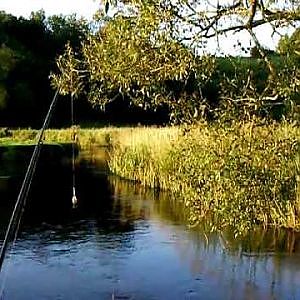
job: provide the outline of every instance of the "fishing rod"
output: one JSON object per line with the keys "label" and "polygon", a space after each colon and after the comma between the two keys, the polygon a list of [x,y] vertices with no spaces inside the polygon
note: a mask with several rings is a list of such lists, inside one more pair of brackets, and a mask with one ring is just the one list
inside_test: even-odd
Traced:
{"label": "fishing rod", "polygon": [[56,105],[59,91],[58,88],[53,98],[46,116],[42,127],[39,131],[36,145],[35,146],[23,181],[13,210],[8,226],[6,230],[5,237],[1,247],[0,254],[0,273],[3,265],[9,243],[11,237],[13,237],[12,243],[14,244],[16,240],[22,216],[24,212],[25,207],[28,194],[36,168],[37,162],[38,162],[41,149],[43,143],[43,139],[44,133],[49,124],[52,114]]}

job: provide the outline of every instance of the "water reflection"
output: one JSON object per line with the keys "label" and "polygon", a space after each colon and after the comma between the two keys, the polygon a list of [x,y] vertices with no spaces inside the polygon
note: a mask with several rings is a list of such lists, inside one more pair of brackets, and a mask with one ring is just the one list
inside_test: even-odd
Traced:
{"label": "water reflection", "polygon": [[[216,296],[217,291],[212,289],[212,295],[206,295],[205,299],[209,298],[214,299],[296,299],[300,296],[297,284],[300,274],[300,234],[292,231],[258,228],[243,238],[235,238],[233,232],[225,231],[221,233],[209,234],[198,229],[188,230],[179,225],[186,219],[181,202],[174,202],[174,199],[164,192],[159,194],[152,190],[146,190],[142,187],[125,181],[121,181],[115,178],[111,178],[110,182],[115,188],[114,193],[118,202],[123,204],[125,215],[127,211],[133,212],[136,217],[140,216],[145,217],[149,220],[161,220],[159,230],[166,240],[162,243],[171,244],[181,263],[188,267],[195,280],[209,282],[208,286],[214,282],[217,289],[223,290],[220,298]],[[121,191],[126,191],[125,198]],[[172,233],[168,232],[171,224]],[[133,198],[135,201],[126,201]],[[151,202],[145,202],[145,198]]]}
{"label": "water reflection", "polygon": [[[82,158],[78,163],[77,190],[79,202],[78,209],[72,210],[70,184],[71,178],[69,168],[62,168],[57,174],[57,168],[40,171],[31,193],[22,230],[16,245],[5,265],[8,275],[5,287],[4,299],[296,299],[300,298],[300,264],[299,245],[300,237],[298,233],[281,230],[267,231],[259,228],[243,239],[237,240],[230,231],[219,234],[209,234],[195,228],[190,230],[184,225],[185,213],[181,203],[166,193],[160,193],[112,176],[105,176],[106,164],[98,161],[105,153],[91,157],[84,152]],[[1,204],[0,215],[6,219],[8,214]]]}

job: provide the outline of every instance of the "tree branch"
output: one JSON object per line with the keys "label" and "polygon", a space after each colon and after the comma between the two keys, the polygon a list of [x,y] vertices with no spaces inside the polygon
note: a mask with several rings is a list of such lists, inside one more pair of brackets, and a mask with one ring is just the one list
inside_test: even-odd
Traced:
{"label": "tree branch", "polygon": [[[217,29],[210,33],[209,32],[213,25],[215,24],[220,20],[220,16],[214,16],[209,24],[204,27],[198,25],[194,23],[192,25],[199,27],[201,31],[197,34],[204,38],[211,38],[223,34],[230,32],[236,32],[244,30],[249,30],[249,28],[253,29],[262,25],[271,23],[277,21],[287,23],[300,21],[300,14],[295,12],[294,13],[283,11],[279,12],[275,12],[272,14],[264,17],[260,19],[251,21],[251,26],[249,26],[249,19],[247,23],[243,24],[229,26],[225,28]],[[184,38],[184,40],[189,40],[193,38]]]}

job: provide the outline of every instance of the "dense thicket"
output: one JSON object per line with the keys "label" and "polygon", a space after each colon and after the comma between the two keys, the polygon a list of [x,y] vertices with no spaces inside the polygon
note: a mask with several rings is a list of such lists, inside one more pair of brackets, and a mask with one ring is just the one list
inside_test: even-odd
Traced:
{"label": "dense thicket", "polygon": [[8,125],[11,126],[40,126],[46,112],[53,93],[49,85],[49,76],[50,70],[54,70],[55,66],[55,58],[64,48],[65,42],[70,41],[73,47],[79,46],[81,38],[86,34],[88,28],[86,24],[83,20],[78,20],[73,16],[66,17],[60,16],[54,16],[46,19],[43,11],[32,14],[29,19],[15,17],[4,12],[0,12],[0,126]]}

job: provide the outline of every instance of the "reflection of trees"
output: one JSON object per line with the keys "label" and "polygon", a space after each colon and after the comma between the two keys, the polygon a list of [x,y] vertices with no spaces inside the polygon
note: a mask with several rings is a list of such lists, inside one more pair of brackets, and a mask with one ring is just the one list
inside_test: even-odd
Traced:
{"label": "reflection of trees", "polygon": [[[84,166],[89,166],[93,168],[95,171],[97,168],[97,172],[100,172],[107,173],[109,169],[108,168],[109,151],[108,147],[100,147],[95,145],[94,142],[95,138],[91,135],[91,137],[87,139],[88,138],[84,138],[88,141],[83,146],[85,150],[81,151],[79,156],[80,164]],[[81,143],[80,138],[79,139],[79,143]]]}
{"label": "reflection of trees", "polygon": [[173,223],[184,223],[185,217],[185,211],[181,202],[174,198],[170,193],[148,188],[132,181],[122,180],[117,177],[112,176],[108,178],[110,183],[111,184],[115,201],[115,206],[121,206],[123,212],[123,216],[131,216],[138,220],[159,219]]}
{"label": "reflection of trees", "polygon": [[[252,250],[247,252],[244,243],[247,243],[243,239],[231,241],[237,248],[229,248],[231,242],[227,240],[227,248],[224,247],[224,236],[222,239],[218,233],[208,234],[206,239],[204,233],[195,229],[186,231],[177,227],[173,229],[172,235],[177,235],[171,244],[177,253],[183,266],[188,266],[191,273],[194,278],[199,281],[199,285],[215,286],[217,288],[216,292],[221,290],[225,292],[221,299],[297,299],[300,293],[298,282],[300,278],[300,262],[298,254],[287,252],[291,249],[284,248],[280,248],[282,244],[286,247],[291,239],[291,233],[282,234],[281,240],[277,240],[278,248],[273,248],[275,252],[266,252],[266,248],[270,250],[270,244],[266,242],[264,250],[263,246],[251,253],[255,246],[251,244]],[[265,233],[265,237],[271,241],[271,237],[267,236],[269,233],[273,238],[273,232]],[[166,239],[171,237],[166,232]],[[246,247],[250,247],[249,243]]]}
{"label": "reflection of trees", "polygon": [[109,179],[109,183],[111,187],[113,196],[113,212],[118,211],[120,212],[120,218],[125,221],[129,219],[133,221],[142,220],[146,220],[150,218],[153,212],[153,204],[155,200],[155,196],[153,190],[148,190],[138,184],[120,179],[116,177],[110,176]]}
{"label": "reflection of trees", "polygon": [[232,232],[228,231],[223,231],[220,237],[222,241],[224,246],[231,252],[235,252],[239,251],[245,255],[255,255],[272,253],[273,254],[278,253],[282,253],[291,254],[300,251],[300,233],[290,230],[270,228],[269,229],[258,227],[249,232],[246,236],[239,238],[235,238]]}
{"label": "reflection of trees", "polygon": [[[60,185],[45,193],[46,184],[35,193],[36,200],[50,201],[54,196],[53,213],[61,214],[60,224],[54,221],[54,225],[39,224],[37,228],[29,224],[21,235],[18,245],[20,251],[33,251],[32,258],[37,259],[42,263],[48,263],[50,259],[56,256],[72,256],[72,251],[82,247],[92,251],[96,263],[111,263],[117,252],[126,257],[135,253],[139,230],[144,230],[142,234],[150,232],[155,236],[154,242],[171,253],[174,250],[182,265],[189,270],[194,281],[194,289],[200,289],[204,284],[210,287],[216,287],[224,292],[224,299],[257,299],[294,298],[299,294],[298,283],[300,276],[300,263],[298,253],[300,245],[300,233],[281,230],[268,230],[257,228],[247,236],[236,239],[230,230],[219,233],[208,233],[205,223],[202,228],[194,228],[187,230],[184,222],[185,218],[183,206],[178,200],[168,194],[145,188],[140,185],[111,176],[107,177],[96,169],[86,165],[81,165],[77,177],[77,189],[79,202],[79,208],[75,211],[71,209],[55,211],[60,207],[60,201],[65,201],[70,204],[70,195],[69,184],[60,183],[68,188],[63,192]],[[46,183],[55,175],[57,181],[63,181],[66,173],[57,174],[48,172]],[[45,194],[43,199],[40,194]]]}
{"label": "reflection of trees", "polygon": [[160,193],[154,190],[145,188],[140,185],[114,177],[109,177],[109,182],[112,190],[114,201],[113,209],[120,211],[121,218],[128,218],[148,220],[160,220],[159,231],[166,237],[166,241],[177,252],[182,264],[188,266],[195,279],[207,281],[209,285],[212,281],[220,289],[225,290],[224,299],[268,299],[281,298],[288,292],[291,297],[297,293],[297,279],[300,275],[299,258],[294,253],[300,251],[300,233],[283,230],[268,230],[258,227],[246,236],[238,238],[235,237],[233,232],[229,230],[218,233],[208,233],[209,226],[203,223],[199,227],[188,230],[183,226],[176,226],[184,223],[185,218],[183,205],[167,193]]}
{"label": "reflection of trees", "polygon": [[[166,221],[170,221],[174,224],[183,224],[186,220],[185,210],[182,202],[178,199],[168,193],[147,188],[139,184],[126,180],[122,180],[118,177],[110,176],[108,180],[112,190],[113,198],[113,209],[117,208],[120,212],[121,218],[126,219],[130,218],[139,219],[144,219],[157,218]],[[246,235],[238,238],[234,235],[234,232],[229,229],[225,229],[218,234],[220,243],[227,253],[245,254],[249,254],[253,255],[262,253],[266,254],[271,253],[292,253],[300,251],[300,233],[293,231],[282,229],[268,229],[261,227],[256,227]],[[212,227],[204,222],[188,232],[198,239],[198,241],[202,240],[206,244],[210,244],[212,240],[215,240],[215,235],[211,234],[208,229]]]}

